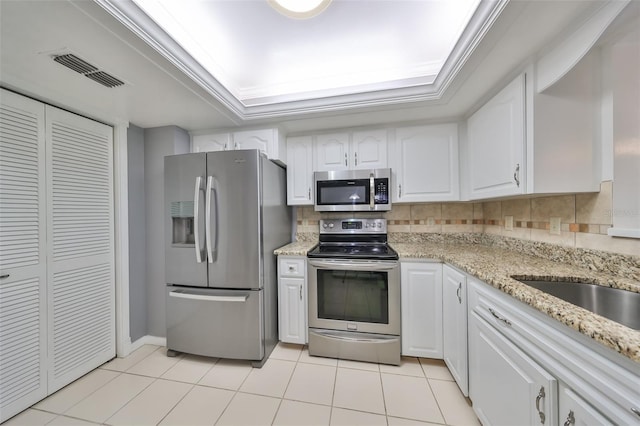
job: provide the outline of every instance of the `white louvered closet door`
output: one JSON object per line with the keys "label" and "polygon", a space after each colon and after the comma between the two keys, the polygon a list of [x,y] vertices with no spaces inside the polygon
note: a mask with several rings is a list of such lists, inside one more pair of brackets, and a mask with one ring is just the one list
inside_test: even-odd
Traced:
{"label": "white louvered closet door", "polygon": [[46,289],[45,224],[45,183],[44,105],[0,88],[0,423],[46,396]]}
{"label": "white louvered closet door", "polygon": [[46,110],[46,147],[48,210],[47,228],[48,272],[48,329],[49,351],[48,392],[53,392],[115,356],[114,228],[113,219],[113,129],[108,126],[47,105]]}

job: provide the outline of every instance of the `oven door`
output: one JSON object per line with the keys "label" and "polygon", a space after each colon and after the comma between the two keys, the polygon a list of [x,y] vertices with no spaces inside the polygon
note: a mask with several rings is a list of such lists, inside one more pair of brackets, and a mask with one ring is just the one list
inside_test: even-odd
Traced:
{"label": "oven door", "polygon": [[308,259],[309,283],[309,327],[323,329],[394,335],[400,335],[400,278],[399,261],[327,259]]}

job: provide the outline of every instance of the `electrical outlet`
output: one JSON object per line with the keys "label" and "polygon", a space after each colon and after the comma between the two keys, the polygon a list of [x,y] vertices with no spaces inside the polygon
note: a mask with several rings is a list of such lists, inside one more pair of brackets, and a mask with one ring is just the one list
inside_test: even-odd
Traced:
{"label": "electrical outlet", "polygon": [[427,225],[430,226],[434,226],[435,224],[435,218],[433,217],[428,217],[427,220]]}
{"label": "electrical outlet", "polygon": [[504,220],[505,226],[505,230],[509,231],[513,231],[513,216],[505,216]]}
{"label": "electrical outlet", "polygon": [[561,235],[561,218],[559,217],[550,217],[550,234],[557,235]]}

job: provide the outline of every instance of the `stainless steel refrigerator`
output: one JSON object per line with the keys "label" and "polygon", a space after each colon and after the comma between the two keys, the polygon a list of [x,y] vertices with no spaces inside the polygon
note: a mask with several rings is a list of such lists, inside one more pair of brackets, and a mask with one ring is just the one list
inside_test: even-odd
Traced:
{"label": "stainless steel refrigerator", "polygon": [[165,157],[165,192],[166,226],[165,247],[167,347],[170,355],[179,352],[215,357],[250,360],[258,367],[264,363],[277,343],[277,285],[275,249],[291,241],[291,210],[286,204],[286,185],[285,170],[269,160],[256,149],[178,155]]}

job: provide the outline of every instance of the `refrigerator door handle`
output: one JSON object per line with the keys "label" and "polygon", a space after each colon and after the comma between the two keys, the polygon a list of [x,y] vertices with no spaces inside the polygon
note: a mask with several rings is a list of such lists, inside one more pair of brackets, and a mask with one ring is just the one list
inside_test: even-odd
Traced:
{"label": "refrigerator door handle", "polygon": [[197,176],[195,180],[194,201],[194,242],[196,255],[196,259],[197,263],[202,263],[202,256],[200,243],[199,238],[199,204],[201,184],[201,176]]}
{"label": "refrigerator door handle", "polygon": [[205,198],[206,202],[205,209],[205,220],[206,224],[205,229],[206,242],[207,254],[208,263],[213,263],[213,257],[211,231],[212,226],[211,223],[211,204],[213,180],[213,176],[208,176],[207,179],[206,193]]}
{"label": "refrigerator door handle", "polygon": [[249,295],[237,296],[219,296],[196,294],[176,291],[169,292],[170,297],[184,299],[197,300],[217,302],[238,302],[243,303],[247,301]]}

